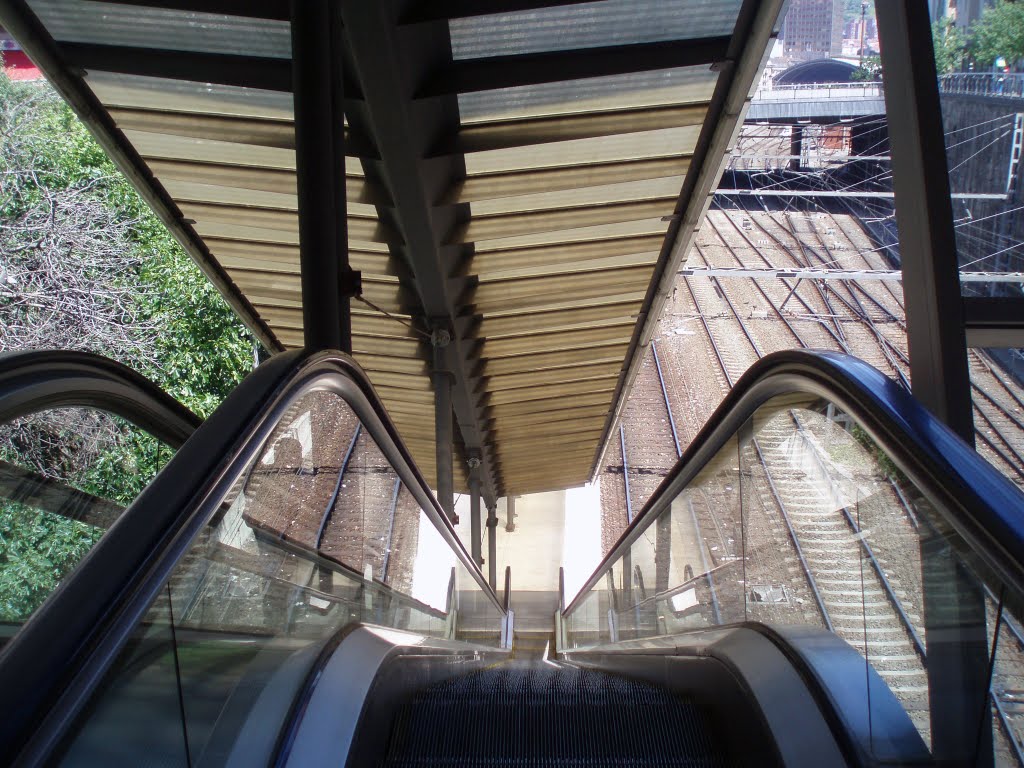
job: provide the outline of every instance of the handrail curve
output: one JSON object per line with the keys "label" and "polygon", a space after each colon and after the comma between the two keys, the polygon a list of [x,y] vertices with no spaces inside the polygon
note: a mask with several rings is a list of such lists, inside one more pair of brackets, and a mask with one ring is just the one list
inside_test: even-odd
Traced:
{"label": "handrail curve", "polygon": [[906,476],[918,486],[952,530],[960,536],[994,578],[1007,584],[1015,594],[1024,596],[1024,494],[897,383],[858,358],[833,352],[792,350],[769,354],[753,365],[734,386],[663,481],[566,608],[562,616],[568,617],[602,578],[740,428],[765,402],[780,394],[804,394],[825,398],[847,412]]}
{"label": "handrail curve", "polygon": [[74,578],[66,579],[0,653],[0,688],[20,693],[0,703],[0,762],[42,760],[75,717],[120,650],[132,629],[143,617],[182,554],[213,515],[238,474],[256,456],[292,403],[312,391],[333,391],[347,402],[435,527],[499,613],[504,616],[502,605],[460,540],[413,461],[363,370],[352,358],[340,352],[297,350],[278,354],[250,373],[170,460],[77,567]]}
{"label": "handrail curve", "polygon": [[41,411],[59,408],[87,407],[105,411],[123,418],[175,449],[179,448],[202,423],[202,419],[152,381],[123,364],[95,353],[58,350],[32,350],[0,353],[0,424]]}

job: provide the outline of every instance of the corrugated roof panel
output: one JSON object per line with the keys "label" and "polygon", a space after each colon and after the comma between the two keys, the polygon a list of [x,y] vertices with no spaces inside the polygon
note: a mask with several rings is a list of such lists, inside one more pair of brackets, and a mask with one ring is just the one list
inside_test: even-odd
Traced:
{"label": "corrugated roof panel", "polygon": [[292,120],[293,116],[293,99],[290,93],[234,86],[96,71],[89,71],[86,76],[86,81],[101,101],[110,108],[120,107],[189,112],[203,114]]}
{"label": "corrugated roof panel", "polygon": [[682,2],[667,2],[663,0],[604,0],[567,6],[452,20],[450,24],[453,54],[456,59],[522,54],[561,50],[729,35],[733,31],[741,0],[686,0]]}
{"label": "corrugated roof panel", "polygon": [[505,237],[476,242],[476,249],[481,252],[500,251],[511,249],[560,245],[584,244],[589,242],[640,236],[657,235],[663,236],[667,228],[667,222],[660,217],[610,224],[603,224],[572,229],[561,230],[554,234],[543,233]]}
{"label": "corrugated roof panel", "polygon": [[635,73],[613,75],[505,88],[487,91],[459,94],[459,110],[464,123],[503,119],[531,118],[616,109],[633,109],[671,104],[701,103],[710,100],[718,75],[707,66],[692,66]]}
{"label": "corrugated roof panel", "polygon": [[530,194],[499,198],[472,203],[470,209],[474,217],[574,208],[582,206],[677,197],[684,177],[680,175],[659,177],[615,184],[578,184],[576,188],[543,191]]}
{"label": "corrugated roof panel", "polygon": [[484,375],[498,375],[563,368],[584,363],[617,361],[621,364],[628,342],[616,342],[605,345],[573,350],[544,353],[534,353],[511,357],[484,360]]}
{"label": "corrugated roof panel", "polygon": [[480,174],[516,172],[577,166],[593,163],[603,163],[692,154],[695,149],[706,109],[693,107],[693,114],[685,118],[675,117],[676,125],[682,120],[682,126],[645,130],[642,124],[630,121],[610,134],[603,133],[589,138],[562,140],[556,137],[550,137],[539,143],[523,143],[523,135],[515,131],[510,132],[506,148],[471,152],[465,155],[466,172],[469,178]]}
{"label": "corrugated roof panel", "polygon": [[228,16],[219,14],[187,12],[88,0],[28,0],[29,5],[57,41],[124,46],[133,46],[191,52],[204,52],[278,58],[291,58],[290,26],[286,22]]}
{"label": "corrugated roof panel", "polygon": [[598,306],[530,313],[517,312],[503,316],[493,313],[481,322],[478,328],[478,335],[483,338],[498,338],[531,334],[543,330],[571,330],[582,327],[590,327],[596,324],[618,323],[633,323],[640,306],[640,301],[602,303]]}
{"label": "corrugated roof panel", "polygon": [[557,191],[572,190],[589,186],[600,186],[643,180],[671,177],[679,178],[689,170],[690,158],[689,153],[675,153],[662,157],[617,162],[613,161],[574,165],[569,164],[535,171],[517,171],[473,176],[464,180],[452,192],[449,199],[452,203],[479,202],[506,197]]}
{"label": "corrugated roof panel", "polygon": [[569,264],[588,259],[594,259],[657,251],[661,246],[663,238],[660,233],[636,234],[601,238],[572,243],[504,248],[492,248],[474,253],[472,267],[475,274],[485,275],[493,272],[547,265]]}
{"label": "corrugated roof panel", "polygon": [[479,271],[478,276],[479,284],[507,281],[604,271],[654,265],[658,256],[658,251],[643,251],[639,253],[626,254],[560,263],[537,262],[531,265],[489,271]]}
{"label": "corrugated roof panel", "polygon": [[[450,21],[450,44],[432,23],[389,28],[391,14],[364,14],[355,4],[342,8],[354,67],[345,71],[360,100],[346,103],[346,189],[350,263],[362,272],[364,296],[394,318],[353,300],[353,346],[428,478],[435,473],[429,347],[417,330],[427,306],[453,323],[470,353],[460,362],[462,423],[471,412],[470,437],[491,443],[500,491],[522,493],[585,481],[599,445],[640,314],[692,164],[719,162],[694,153],[721,75],[712,64],[722,60],[743,0],[605,0]],[[243,296],[237,304],[256,327],[265,322],[285,347],[303,342],[292,96],[286,92],[90,70],[83,76],[118,128],[111,140],[130,143],[129,164],[141,157],[154,177],[164,218],[184,217],[193,256],[214,260]],[[68,60],[152,75],[165,70],[176,77],[205,77],[205,67],[224,66],[209,79],[287,89],[287,71],[275,60],[254,80],[223,54],[283,60],[291,57],[289,23],[93,0],[27,0]],[[139,65],[110,47],[177,51],[182,58],[140,57]],[[416,42],[398,56],[366,40]],[[571,80],[547,82],[560,71],[543,68],[555,59]],[[436,285],[434,260],[452,279]],[[636,45],[607,57],[595,49]],[[395,80],[387,68],[413,67]],[[399,80],[411,88],[395,94]]]}

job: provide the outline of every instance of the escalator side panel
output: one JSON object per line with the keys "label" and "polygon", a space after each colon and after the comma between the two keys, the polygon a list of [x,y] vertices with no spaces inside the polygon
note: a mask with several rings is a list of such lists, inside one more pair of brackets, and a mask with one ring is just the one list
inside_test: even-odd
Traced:
{"label": "escalator side panel", "polygon": [[828,700],[822,703],[822,711],[834,713],[841,722],[833,726],[834,730],[849,738],[852,747],[861,752],[860,759],[899,762],[928,762],[932,756],[904,707],[871,664],[853,647],[833,634],[809,627],[790,626],[762,627],[758,630],[776,644],[801,674],[814,695]]}
{"label": "escalator side panel", "polygon": [[[719,714],[719,721],[736,729],[728,736],[757,749],[753,722],[759,723],[779,763],[794,768],[819,768],[825,766],[857,764],[856,756],[844,751],[803,678],[775,643],[752,629],[744,627],[729,627],[639,641],[627,641],[612,647],[566,654],[573,662],[620,672],[682,691],[693,691],[692,662],[713,660],[722,667],[719,674],[732,681],[734,689],[718,688],[708,701],[711,711]],[[731,713],[722,719],[723,708],[735,705],[737,697],[742,698],[741,711],[753,712],[755,720],[746,720]],[[765,764],[766,760],[747,754],[744,759],[754,765]]]}
{"label": "escalator side panel", "polygon": [[349,754],[362,716],[379,673],[388,661],[404,654],[436,655],[443,660],[445,656],[463,659],[503,658],[503,653],[456,643],[452,643],[380,627],[362,626],[350,632],[321,670],[299,720],[295,725],[288,752],[278,755],[276,764],[293,768],[321,765],[342,765]]}

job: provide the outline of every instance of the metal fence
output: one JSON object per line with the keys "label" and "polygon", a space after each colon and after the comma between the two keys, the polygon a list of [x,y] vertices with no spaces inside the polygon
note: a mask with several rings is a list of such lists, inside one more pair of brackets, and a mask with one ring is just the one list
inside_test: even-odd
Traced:
{"label": "metal fence", "polygon": [[784,101],[817,100],[833,98],[842,99],[870,98],[872,99],[881,98],[883,94],[881,82],[847,82],[845,83],[821,83],[777,85],[773,84],[762,85],[756,91],[753,97],[754,101]]}
{"label": "metal fence", "polygon": [[942,93],[987,96],[1019,99],[1024,98],[1024,74],[1016,73],[957,73],[940,76],[940,89]]}

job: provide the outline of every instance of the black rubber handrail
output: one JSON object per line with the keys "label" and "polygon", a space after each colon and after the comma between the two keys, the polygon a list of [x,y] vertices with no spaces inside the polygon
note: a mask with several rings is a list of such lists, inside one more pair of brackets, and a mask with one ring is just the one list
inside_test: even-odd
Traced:
{"label": "black rubber handrail", "polygon": [[0,653],[0,689],[18,693],[0,699],[0,765],[16,759],[32,762],[44,759],[89,697],[199,531],[207,524],[240,472],[252,461],[294,401],[313,390],[334,391],[348,403],[415,499],[500,616],[505,614],[500,602],[465,549],[413,461],[366,376],[355,361],[340,352],[309,353],[299,350],[276,355],[250,374],[207,419],[78,566],[73,578],[66,579]]}
{"label": "black rubber handrail", "polygon": [[801,393],[828,400],[848,413],[929,500],[947,525],[958,534],[979,562],[971,564],[986,569],[985,580],[1005,583],[1018,602],[1024,602],[1024,494],[895,382],[859,359],[838,353],[795,351],[774,352],[754,364],[735,385],[665,479],[562,614],[567,617],[648,528],[733,436],[760,406],[776,395]]}
{"label": "black rubber handrail", "polygon": [[101,410],[121,417],[175,449],[179,448],[202,423],[202,419],[150,380],[122,364],[97,354],[73,351],[36,350],[0,353],[0,424],[38,412],[60,408],[85,407]]}

